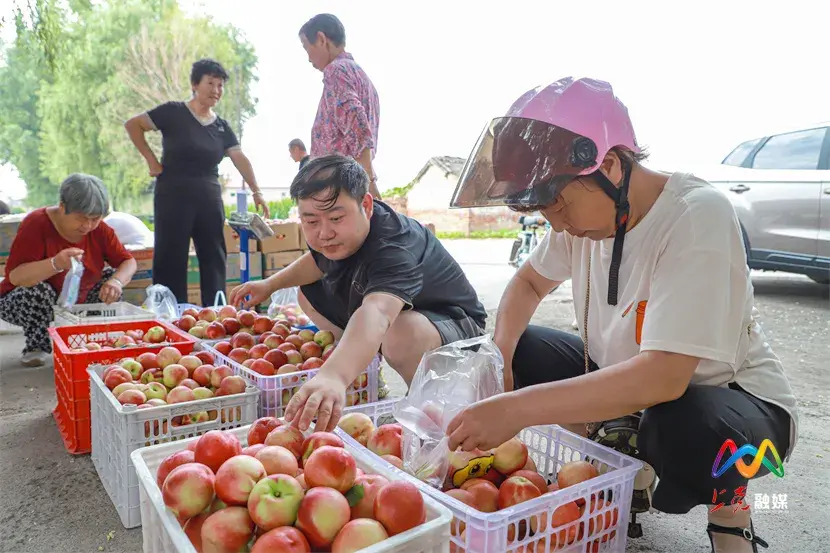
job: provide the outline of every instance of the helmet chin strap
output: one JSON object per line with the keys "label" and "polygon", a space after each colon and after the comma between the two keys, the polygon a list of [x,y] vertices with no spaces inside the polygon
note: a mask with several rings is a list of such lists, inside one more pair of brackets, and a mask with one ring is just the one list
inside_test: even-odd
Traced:
{"label": "helmet chin strap", "polygon": [[609,305],[617,305],[618,299],[618,286],[619,270],[621,262],[627,221],[629,217],[630,205],[627,197],[631,172],[631,164],[623,162],[623,178],[619,189],[612,183],[605,174],[598,170],[592,175],[606,194],[615,202],[616,210],[616,230],[609,276],[608,296],[607,300]]}

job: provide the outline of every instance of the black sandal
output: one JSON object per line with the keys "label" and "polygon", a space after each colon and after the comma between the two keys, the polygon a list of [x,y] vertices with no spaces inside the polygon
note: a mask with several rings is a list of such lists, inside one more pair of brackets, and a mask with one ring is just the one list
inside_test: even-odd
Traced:
{"label": "black sandal", "polygon": [[768,548],[769,546],[767,542],[754,534],[754,528],[752,522],[750,521],[750,528],[744,528],[726,527],[711,523],[708,524],[707,528],[707,532],[709,536],[712,549],[712,553],[715,553],[713,537],[713,532],[717,532],[742,537],[748,541],[751,542],[753,553],[758,553],[758,545],[764,548]]}

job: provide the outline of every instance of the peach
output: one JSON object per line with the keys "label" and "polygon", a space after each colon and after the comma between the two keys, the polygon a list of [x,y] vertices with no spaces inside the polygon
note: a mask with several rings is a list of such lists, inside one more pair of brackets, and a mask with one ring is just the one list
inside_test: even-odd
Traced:
{"label": "peach", "polygon": [[270,349],[268,350],[275,349],[281,344],[284,343],[284,338],[270,331],[263,334],[264,338],[261,343],[265,344]]}
{"label": "peach", "polygon": [[218,430],[211,430],[201,436],[197,442],[194,450],[196,463],[201,463],[211,468],[214,472],[218,471],[222,464],[229,459],[233,457],[241,454],[241,445],[238,439],[235,435]]}
{"label": "peach", "polygon": [[217,320],[217,314],[215,310],[211,308],[207,307],[201,309],[198,314],[197,319],[203,321],[211,322]]}
{"label": "peach", "polygon": [[199,387],[200,387],[199,383],[192,379],[188,378],[185,378],[179,385],[184,386],[194,390]]}
{"label": "peach", "polygon": [[379,427],[372,433],[367,442],[367,448],[377,455],[393,455],[402,459],[402,428],[400,424],[387,424]]}
{"label": "peach", "polygon": [[291,329],[286,325],[284,321],[279,321],[273,325],[271,330],[275,335],[279,336],[284,339],[291,334]]}
{"label": "peach", "polygon": [[534,498],[541,496],[541,493],[537,486],[529,479],[519,476],[514,476],[506,479],[503,484],[499,487],[498,504],[499,509],[503,509]]}
{"label": "peach", "polygon": [[217,313],[218,319],[223,321],[226,319],[236,319],[238,314],[236,308],[231,305],[225,305],[220,308]]}
{"label": "peach", "polygon": [[297,346],[296,346],[292,343],[288,342],[284,342],[275,348],[286,353],[290,351],[295,351],[297,350]]}
{"label": "peach", "polygon": [[307,539],[298,529],[288,526],[283,526],[264,533],[256,539],[250,553],[272,553],[276,552],[285,553],[310,553],[311,549]]}
{"label": "peach", "polygon": [[267,476],[265,469],[260,461],[254,457],[241,454],[230,458],[224,462],[216,473],[215,484],[216,496],[228,505],[246,505],[251,491],[258,481]]}
{"label": "peach", "polygon": [[269,347],[264,344],[260,343],[252,347],[248,350],[248,354],[249,358],[255,359],[259,359],[263,358],[265,354],[269,351]]}
{"label": "peach", "polygon": [[182,356],[178,349],[168,346],[161,349],[156,356],[159,368],[163,369],[169,365],[178,363]]}
{"label": "peach", "polygon": [[305,439],[303,445],[303,452],[301,460],[304,466],[309,457],[315,450],[324,445],[343,448],[346,446],[341,439],[334,433],[320,431],[322,432],[314,432]]}
{"label": "peach", "polygon": [[302,344],[298,350],[302,355],[304,360],[307,360],[311,358],[320,358],[322,355],[322,350],[321,346],[314,342],[310,341]]}
{"label": "peach", "polygon": [[164,366],[163,371],[163,383],[168,388],[174,388],[182,383],[182,381],[189,377],[188,369],[181,365],[176,363],[175,363]]}
{"label": "peach", "polygon": [[139,385],[134,382],[124,382],[115,387],[112,391],[113,396],[117,398],[123,393],[129,390],[139,390]]}
{"label": "peach", "polygon": [[300,473],[296,478],[297,480],[305,490],[309,490],[309,487],[305,481],[305,477],[304,474]]}
{"label": "peach", "polygon": [[205,512],[192,517],[186,521],[183,527],[184,532],[193,545],[194,549],[198,552],[202,552],[202,545],[201,532],[203,524],[210,514]]}
{"label": "peach", "polygon": [[209,340],[217,340],[223,338],[227,335],[227,331],[225,326],[222,322],[214,321],[209,324],[205,330],[205,338]]}
{"label": "peach", "polygon": [[285,338],[286,343],[290,343],[294,345],[296,350],[299,351],[306,342],[302,338],[297,335],[290,335]]}
{"label": "peach", "polygon": [[241,451],[241,455],[248,455],[256,458],[257,453],[267,446],[263,444],[255,444],[244,447]]}
{"label": "peach", "polygon": [[383,476],[370,474],[359,476],[355,479],[353,490],[361,490],[357,492],[359,499],[351,508],[351,519],[366,518],[372,518],[374,515],[374,501],[378,491],[384,486],[389,484],[389,480]]}
{"label": "peach", "polygon": [[148,384],[152,382],[157,382],[162,383],[163,378],[163,374],[162,369],[158,368],[151,368],[144,371],[141,376],[141,383]]}
{"label": "peach", "polygon": [[185,367],[188,371],[188,377],[192,377],[196,368],[203,365],[203,361],[194,355],[185,355],[179,360],[178,364]]}
{"label": "peach", "polygon": [[285,474],[293,477],[298,474],[299,466],[296,456],[290,451],[282,446],[272,446],[261,444],[264,447],[256,454],[256,458],[262,463],[268,475],[277,474]]}
{"label": "peach", "polygon": [[166,400],[167,394],[168,393],[166,387],[162,383],[158,382],[151,382],[145,385],[147,386],[145,393],[148,401],[153,399],[157,399]]}
{"label": "peach", "polygon": [[303,465],[306,483],[310,488],[321,487],[329,487],[337,490],[342,493],[346,493],[354,484],[356,476],[356,463],[351,454],[343,448],[327,445],[322,445],[311,453]]}
{"label": "peach", "polygon": [[204,399],[208,399],[215,396],[214,392],[210,389],[202,386],[197,387],[193,389],[194,398],[197,400]]}
{"label": "peach", "polygon": [[494,452],[493,467],[503,475],[507,475],[523,468],[527,461],[528,453],[526,445],[517,438],[514,437],[500,445]]}
{"label": "peach", "polygon": [[179,403],[196,400],[193,390],[185,386],[177,386],[170,391],[167,395],[167,399],[166,400],[168,404]]}
{"label": "peach", "polygon": [[529,470],[534,472],[538,472],[537,466],[535,462],[532,457],[528,455],[527,461],[523,468],[525,470]]}
{"label": "peach", "polygon": [[256,316],[252,327],[255,334],[261,334],[265,332],[270,330],[273,326],[273,321],[269,317],[261,315]]}
{"label": "peach", "polygon": [[360,518],[352,520],[345,525],[338,534],[333,543],[331,553],[354,553],[386,540],[389,536],[382,524],[370,518]]}
{"label": "peach", "polygon": [[473,495],[475,503],[475,508],[482,512],[488,513],[498,511],[498,500],[499,490],[493,483],[488,480],[482,479],[471,479],[464,483],[461,489],[467,491]]}
{"label": "peach", "polygon": [[275,367],[280,367],[287,363],[287,358],[286,353],[277,349],[271,349],[264,355],[263,359],[269,362]]}
{"label": "peach", "polygon": [[399,534],[424,523],[426,519],[426,508],[422,495],[415,485],[406,481],[395,481],[383,486],[378,492],[375,498],[374,511],[374,519],[382,524],[390,536]]}
{"label": "peach", "polygon": [[544,478],[540,474],[536,472],[522,469],[510,474],[511,477],[516,476],[520,476],[526,478],[535,484],[542,494],[548,493],[548,485]]}
{"label": "peach", "polygon": [[134,380],[138,380],[144,370],[144,369],[140,362],[129,358],[121,360],[121,366],[126,369],[130,372]]}
{"label": "peach", "polygon": [[400,458],[393,455],[382,455],[381,458],[385,460],[391,464],[399,469],[403,470],[403,464]]}
{"label": "peach", "polygon": [[286,356],[288,363],[293,364],[299,366],[304,362],[302,356],[298,351],[294,350],[289,350],[286,352]]}
{"label": "peach", "polygon": [[224,378],[231,376],[234,374],[232,369],[226,365],[220,365],[214,369],[211,373],[210,378],[210,385],[215,388],[219,388],[221,383]]}
{"label": "peach", "polygon": [[211,385],[210,376],[214,369],[214,366],[210,364],[203,364],[198,367],[193,371],[192,378],[201,386],[208,387]]}
{"label": "peach", "polygon": [[268,435],[264,443],[267,445],[278,445],[287,448],[298,460],[302,455],[303,449],[303,445],[305,438],[301,431],[297,428],[291,425],[283,425],[271,431]]}
{"label": "peach", "polygon": [[272,376],[276,374],[276,371],[273,364],[266,360],[261,358],[257,358],[251,363],[250,368],[252,371],[265,376]]}
{"label": "peach", "polygon": [[305,493],[303,487],[291,476],[284,474],[274,474],[261,479],[252,489],[247,505],[252,518],[258,527],[266,531],[282,526],[292,526],[296,521],[298,512]]}
{"label": "peach", "polygon": [[308,357],[303,363],[300,370],[304,371],[316,369],[322,367],[323,363],[322,359],[315,357]]}
{"label": "peach", "polygon": [[247,385],[246,381],[240,376],[234,374],[223,379],[216,393],[216,396],[221,396],[239,394],[245,392]]}
{"label": "peach", "polygon": [[489,481],[493,483],[497,488],[501,486],[505,479],[505,476],[500,473],[496,470],[491,467],[481,478]]}
{"label": "peach", "polygon": [[132,383],[133,381],[131,373],[127,370],[121,367],[116,367],[109,370],[104,381],[104,382],[108,389],[113,390],[119,385],[125,383]]}
{"label": "peach", "polygon": [[[472,508],[476,509],[477,505],[475,497],[471,492],[460,489],[452,489],[444,492],[449,496]],[[454,518],[451,524],[451,535],[458,535],[465,530],[465,523],[457,518]]]}
{"label": "peach", "polygon": [[368,441],[375,429],[372,419],[367,414],[356,412],[345,414],[339,419],[338,427],[363,446],[367,446]]}
{"label": "peach", "polygon": [[215,358],[213,354],[207,351],[199,351],[193,354],[193,355],[199,359],[200,359],[202,365],[213,365],[215,361]]}
{"label": "peach", "polygon": [[162,495],[164,503],[176,517],[188,518],[199,514],[209,506],[214,497],[214,484],[215,478],[214,473],[208,466],[195,462],[177,466],[166,476],[162,489]]}
{"label": "peach", "polygon": [[149,343],[160,343],[164,341],[166,337],[166,333],[165,329],[160,326],[154,326],[147,330],[144,336],[144,340]]}
{"label": "peach", "polygon": [[202,525],[202,553],[234,553],[244,550],[254,533],[255,526],[246,507],[231,506],[212,513]]}
{"label": "peach", "polygon": [[248,432],[247,441],[248,445],[260,444],[264,444],[265,439],[270,432],[283,424],[280,420],[274,417],[263,417],[254,421],[251,425]]}
{"label": "peach", "polygon": [[237,315],[237,319],[243,326],[250,327],[254,324],[257,314],[251,311],[247,310],[240,310]]}
{"label": "peach", "polygon": [[332,332],[327,330],[320,330],[314,334],[313,340],[320,346],[324,348],[334,343],[334,336]]}
{"label": "peach", "polygon": [[158,364],[157,357],[155,353],[150,352],[146,352],[139,355],[136,359],[142,366],[144,370],[155,368],[160,368]]}
{"label": "peach", "polygon": [[241,330],[242,326],[237,319],[226,319],[220,322],[224,328],[226,336],[233,336]]}
{"label": "peach", "polygon": [[591,463],[581,460],[566,463],[560,468],[557,474],[557,482],[560,490],[598,476],[599,474],[596,468]]}
{"label": "peach", "polygon": [[[577,531],[584,527],[582,523],[577,524],[573,522],[580,518],[581,514],[579,507],[573,502],[568,502],[554,510],[551,516],[551,528],[554,529],[562,527],[561,531],[555,532],[557,545],[561,547],[567,544],[573,543],[577,538]],[[589,519],[589,528],[592,528],[593,519]],[[546,530],[544,521],[542,530]],[[531,519],[531,526],[535,520]]]}
{"label": "peach", "polygon": [[186,332],[193,328],[196,323],[196,319],[189,315],[183,315],[179,320],[175,322],[176,326],[182,330]]}
{"label": "peach", "polygon": [[247,349],[241,348],[233,348],[228,355],[228,358],[232,361],[241,364],[249,359],[249,353]]}
{"label": "peach", "polygon": [[214,347],[215,350],[222,355],[227,356],[233,348],[229,341],[222,341],[215,344]]}
{"label": "peach", "polygon": [[234,349],[238,348],[248,350],[256,345],[256,341],[254,337],[247,332],[241,331],[235,334],[231,339],[231,344]]}
{"label": "peach", "polygon": [[160,464],[157,470],[157,481],[159,488],[163,488],[164,481],[168,474],[175,468],[181,465],[195,462],[194,452],[186,449],[174,453],[164,459]]}
{"label": "peach", "polygon": [[335,489],[324,487],[316,487],[307,491],[298,511],[295,526],[303,532],[312,548],[316,550],[326,550],[330,548],[335,538],[342,528],[349,522],[350,516],[349,503],[343,495]]}
{"label": "peach", "polygon": [[140,405],[146,402],[147,399],[144,393],[136,389],[133,389],[122,392],[116,399],[123,405],[131,404],[136,405]]}

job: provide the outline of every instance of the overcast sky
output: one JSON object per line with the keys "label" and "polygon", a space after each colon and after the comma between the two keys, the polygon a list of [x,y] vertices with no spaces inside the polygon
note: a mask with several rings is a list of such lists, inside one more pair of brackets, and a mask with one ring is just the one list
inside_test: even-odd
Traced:
{"label": "overcast sky", "polygon": [[287,142],[298,136],[307,142],[322,88],[322,75],[310,65],[297,37],[300,26],[315,13],[333,12],[345,23],[348,49],[369,74],[379,91],[381,105],[379,147],[375,162],[381,190],[408,183],[431,155],[467,156],[487,119],[503,114],[515,98],[528,89],[568,75],[587,76],[610,81],[631,114],[638,140],[652,152],[651,165],[664,170],[689,169],[720,161],[738,142],[787,126],[830,120],[830,73],[826,69],[828,8],[801,0],[775,4],[781,8],[769,9],[757,2],[710,0],[696,2],[538,1],[482,2],[424,0],[414,3],[356,0],[348,1],[184,0],[182,4],[239,27],[257,50],[259,80],[253,91],[259,102],[257,115],[246,124],[242,144],[262,185],[287,186],[297,170],[287,153]]}

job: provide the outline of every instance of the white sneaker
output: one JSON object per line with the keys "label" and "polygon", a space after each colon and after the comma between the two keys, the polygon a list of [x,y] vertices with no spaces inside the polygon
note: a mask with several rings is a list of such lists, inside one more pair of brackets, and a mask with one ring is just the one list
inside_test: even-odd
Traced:
{"label": "white sneaker", "polygon": [[48,357],[46,353],[41,351],[32,351],[24,354],[21,359],[21,364],[26,367],[38,367],[44,365]]}

